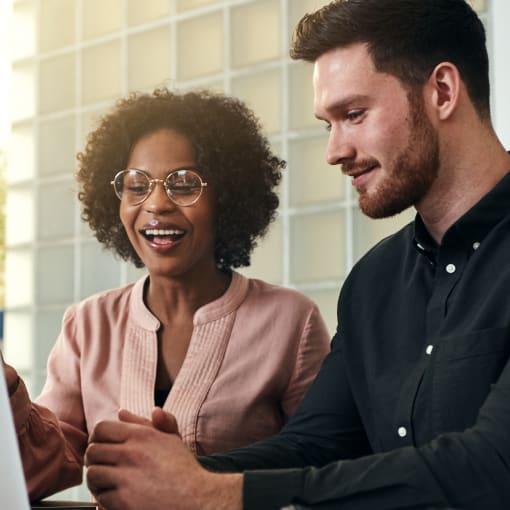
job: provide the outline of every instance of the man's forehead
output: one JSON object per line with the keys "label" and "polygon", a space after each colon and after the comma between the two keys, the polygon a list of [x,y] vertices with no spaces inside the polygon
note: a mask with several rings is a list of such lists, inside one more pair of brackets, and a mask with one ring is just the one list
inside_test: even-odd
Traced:
{"label": "man's forehead", "polygon": [[320,104],[325,105],[339,101],[344,97],[358,94],[367,84],[369,76],[377,74],[371,58],[363,45],[358,44],[342,48],[336,48],[320,56],[314,63],[313,76],[314,100],[316,107]]}
{"label": "man's forehead", "polygon": [[344,48],[336,48],[322,55],[315,61],[313,72],[314,108],[317,115],[330,108],[349,104],[357,98],[369,98],[378,96],[391,89],[395,93],[399,90],[404,90],[400,81],[393,75],[376,70],[371,56],[368,52],[365,44],[358,43]]}
{"label": "man's forehead", "polygon": [[314,64],[314,68],[326,68],[332,71],[344,71],[353,70],[360,67],[375,71],[373,60],[366,43],[355,43],[350,45],[334,48],[324,53],[317,58]]}

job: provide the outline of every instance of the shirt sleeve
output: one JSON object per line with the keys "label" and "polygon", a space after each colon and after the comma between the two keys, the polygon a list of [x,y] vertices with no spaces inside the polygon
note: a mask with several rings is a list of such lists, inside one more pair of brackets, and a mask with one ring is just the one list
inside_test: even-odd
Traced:
{"label": "shirt sleeve", "polygon": [[262,507],[268,510],[275,509],[294,503],[315,509],[372,510],[389,510],[437,507],[449,507],[467,510],[491,509],[500,510],[510,508],[510,383],[510,363],[506,366],[483,406],[473,427],[462,431],[444,433],[426,444],[415,447],[410,446],[375,454],[371,451],[356,412],[356,407],[343,376],[341,340],[335,339],[333,348],[309,393],[295,415],[279,435],[248,448],[238,450],[201,462],[210,469],[221,471],[244,471],[244,509],[251,510]]}
{"label": "shirt sleeve", "polygon": [[83,457],[87,442],[87,437],[80,390],[79,350],[73,337],[73,312],[69,309],[64,317],[62,331],[49,357],[47,380],[41,396],[32,403],[22,380],[11,398],[11,402],[30,499],[37,500],[81,482],[83,467]]}
{"label": "shirt sleeve", "polygon": [[466,510],[477,510],[481,509],[502,510],[510,508],[510,442],[508,434],[510,427],[510,368],[508,364],[485,402],[473,427],[462,431],[444,433],[428,443],[418,447],[405,447],[383,453],[373,454],[350,460],[337,460],[321,467],[310,466],[299,469],[249,471],[245,473],[244,490],[245,510],[259,508],[262,501],[272,501],[263,508],[278,508],[295,502],[310,508],[325,509],[360,510],[368,508],[372,510],[389,510],[417,508],[445,507]]}

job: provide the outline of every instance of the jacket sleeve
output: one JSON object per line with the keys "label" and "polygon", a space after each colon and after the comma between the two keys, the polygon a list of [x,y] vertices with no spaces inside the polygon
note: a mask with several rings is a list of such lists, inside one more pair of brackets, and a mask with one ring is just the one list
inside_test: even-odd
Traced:
{"label": "jacket sleeve", "polygon": [[87,442],[87,435],[80,391],[80,354],[73,332],[73,311],[69,308],[64,317],[62,331],[49,357],[47,379],[41,395],[35,402],[31,402],[25,385],[21,380],[16,392],[10,397],[30,499],[37,500],[81,482],[83,467],[83,457]]}

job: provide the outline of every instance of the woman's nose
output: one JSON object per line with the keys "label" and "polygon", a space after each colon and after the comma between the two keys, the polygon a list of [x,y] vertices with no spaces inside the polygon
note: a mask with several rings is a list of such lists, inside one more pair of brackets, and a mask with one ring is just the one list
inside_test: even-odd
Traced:
{"label": "woman's nose", "polygon": [[156,212],[162,212],[175,209],[177,207],[170,199],[166,191],[163,181],[159,180],[155,180],[152,185],[152,189],[148,197],[144,203],[145,209],[149,212],[155,213]]}

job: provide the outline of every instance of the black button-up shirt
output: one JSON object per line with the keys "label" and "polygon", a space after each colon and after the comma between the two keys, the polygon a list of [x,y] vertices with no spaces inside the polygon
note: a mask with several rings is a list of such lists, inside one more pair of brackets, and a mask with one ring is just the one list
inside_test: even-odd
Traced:
{"label": "black button-up shirt", "polygon": [[510,509],[510,173],[505,178],[446,232],[440,246],[432,240],[418,215],[414,223],[376,245],[354,268],[343,286],[338,305],[338,329],[332,343],[332,351],[294,417],[277,436],[252,446],[200,460],[210,469],[244,471],[244,504],[246,509],[275,509],[293,502],[314,508],[388,510],[447,506],[467,510]]}

